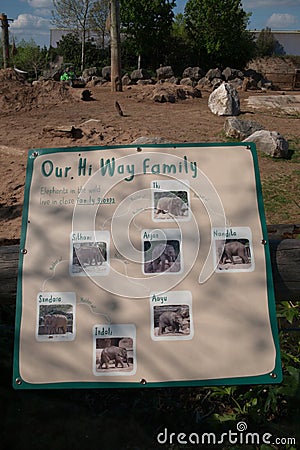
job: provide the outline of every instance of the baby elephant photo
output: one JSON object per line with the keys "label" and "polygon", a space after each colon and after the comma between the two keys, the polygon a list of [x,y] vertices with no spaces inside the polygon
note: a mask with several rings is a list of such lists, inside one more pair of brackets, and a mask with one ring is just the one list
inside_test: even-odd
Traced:
{"label": "baby elephant photo", "polygon": [[119,367],[119,365],[123,368],[124,368],[126,363],[128,368],[130,366],[129,365],[127,357],[127,351],[125,348],[121,347],[114,346],[110,346],[104,348],[101,353],[100,363],[98,367],[98,369],[103,369],[101,368],[109,369],[112,362],[112,365],[113,363],[115,368]]}
{"label": "baby elephant photo", "polygon": [[[245,239],[241,240],[228,240],[225,244],[223,250],[219,259],[219,269],[226,268],[233,266],[237,269],[242,268],[251,263],[251,256],[250,252],[249,241]],[[221,250],[219,250],[220,255]]]}
{"label": "baby elephant photo", "polygon": [[154,313],[155,335],[160,336],[166,335],[170,336],[181,335],[190,333],[190,318],[189,307],[186,305],[170,305],[167,307],[154,307]]}
{"label": "baby elephant photo", "polygon": [[169,197],[165,196],[166,197],[160,197],[157,202],[156,209],[156,215],[160,215],[160,218],[163,218],[163,215],[167,215],[168,214],[174,216],[183,216],[185,215],[188,208],[186,203],[180,198],[176,196]]}
{"label": "baby elephant photo", "polygon": [[149,249],[145,247],[146,255],[146,259],[144,269],[145,273],[177,272],[179,272],[181,268],[180,260],[179,245],[179,241],[168,241],[154,244],[152,249],[152,244],[150,244]]}

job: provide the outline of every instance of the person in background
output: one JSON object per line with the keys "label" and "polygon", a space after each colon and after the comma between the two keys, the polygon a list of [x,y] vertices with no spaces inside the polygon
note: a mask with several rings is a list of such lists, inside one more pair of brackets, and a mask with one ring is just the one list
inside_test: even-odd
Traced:
{"label": "person in background", "polygon": [[60,81],[68,81],[71,87],[73,84],[73,80],[77,79],[76,78],[76,75],[74,71],[73,67],[67,67],[62,75],[61,74]]}

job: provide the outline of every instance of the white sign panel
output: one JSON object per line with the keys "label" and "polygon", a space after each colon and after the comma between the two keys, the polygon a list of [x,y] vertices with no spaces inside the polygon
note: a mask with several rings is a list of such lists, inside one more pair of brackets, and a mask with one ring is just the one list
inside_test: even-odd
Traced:
{"label": "white sign panel", "polygon": [[171,144],[167,145],[52,149],[40,149],[29,151],[23,217],[17,300],[17,320],[14,362],[14,388],[145,386],[240,384],[281,382],[281,373],[271,269],[256,153],[253,144]]}

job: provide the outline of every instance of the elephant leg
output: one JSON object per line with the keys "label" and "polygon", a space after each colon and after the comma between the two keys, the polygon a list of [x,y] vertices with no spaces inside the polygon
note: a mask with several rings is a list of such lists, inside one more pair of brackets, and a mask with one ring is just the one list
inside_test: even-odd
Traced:
{"label": "elephant leg", "polygon": [[248,261],[248,257],[245,250],[244,252],[240,252],[239,256],[242,260],[244,264],[248,264],[249,260]]}
{"label": "elephant leg", "polygon": [[157,272],[159,265],[159,263],[160,259],[158,258],[154,260],[153,261],[153,271],[156,272]]}
{"label": "elephant leg", "polygon": [[161,272],[164,272],[165,271],[167,256],[164,254],[162,254],[161,257]]}
{"label": "elephant leg", "polygon": [[124,365],[122,360],[120,356],[118,356],[120,355],[116,356],[115,361],[115,366],[117,369],[119,363],[120,365],[121,363],[121,367],[124,368]]}

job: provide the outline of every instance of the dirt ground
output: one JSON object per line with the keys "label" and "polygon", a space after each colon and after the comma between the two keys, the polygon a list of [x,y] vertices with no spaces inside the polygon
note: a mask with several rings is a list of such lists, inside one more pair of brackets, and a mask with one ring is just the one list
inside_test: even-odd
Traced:
{"label": "dirt ground", "polygon": [[[16,242],[20,236],[20,231],[27,153],[29,149],[38,148],[130,144],[140,136],[158,136],[171,143],[198,142],[228,142],[223,130],[226,118],[212,114],[207,105],[210,91],[202,91],[202,98],[190,98],[172,103],[157,103],[149,98],[154,86],[126,86],[121,93],[112,93],[109,86],[97,86],[89,88],[92,94],[92,101],[80,101],[80,90],[67,87],[62,87],[61,83],[47,82],[34,88],[24,85],[20,86],[20,80],[0,77],[0,157],[1,161],[0,170],[1,187],[0,194],[0,244]],[[289,142],[296,155],[289,160],[275,160],[259,154],[259,163],[262,181],[268,182],[274,180],[274,195],[281,195],[276,190],[278,178],[289,194],[286,214],[267,212],[267,222],[271,224],[282,223],[299,223],[300,125],[299,116],[284,115],[280,110],[250,110],[245,100],[251,95],[265,95],[254,91],[246,92],[239,91],[241,103],[241,113],[240,118],[258,121],[267,130],[280,132]],[[115,106],[116,99],[119,103],[124,115],[119,115]],[[271,92],[278,95],[282,92]]]}

